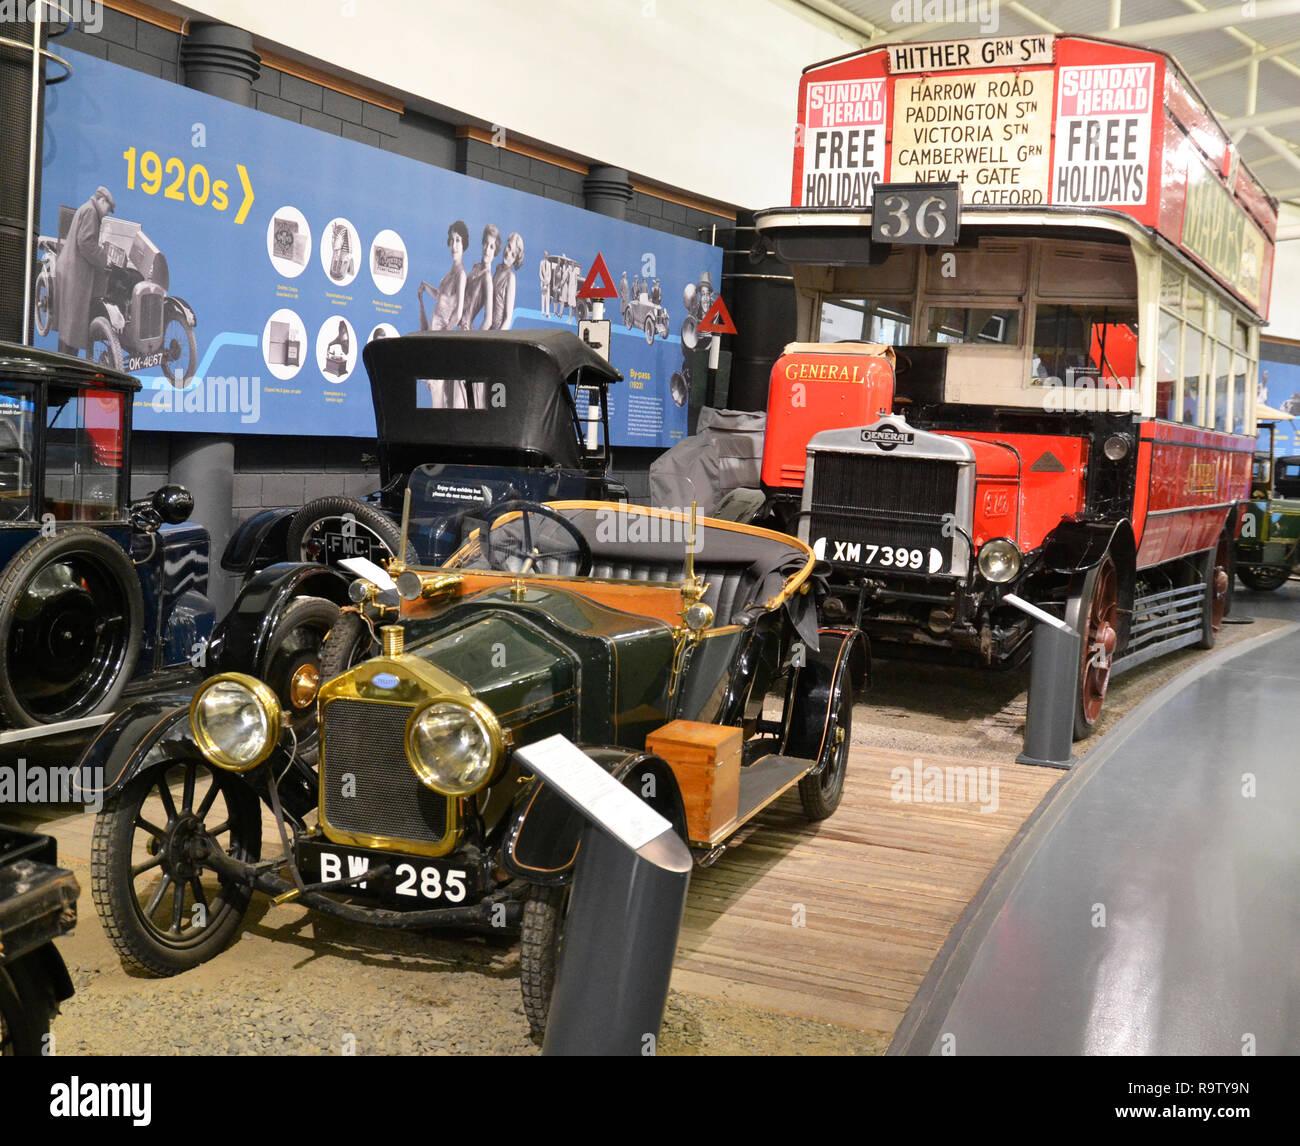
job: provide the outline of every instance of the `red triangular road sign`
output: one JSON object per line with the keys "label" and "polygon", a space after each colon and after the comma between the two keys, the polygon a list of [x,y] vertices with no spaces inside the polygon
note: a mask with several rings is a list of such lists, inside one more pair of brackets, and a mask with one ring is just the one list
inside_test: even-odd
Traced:
{"label": "red triangular road sign", "polygon": [[[612,277],[604,260],[603,255],[598,252],[591,269],[584,280],[577,294],[579,299],[598,298],[602,299],[618,297],[618,292],[612,281]],[[598,285],[603,278],[604,286]]]}
{"label": "red triangular road sign", "polygon": [[715,300],[697,327],[698,332],[709,334],[725,334],[734,335],[738,333],[737,329],[720,295]]}

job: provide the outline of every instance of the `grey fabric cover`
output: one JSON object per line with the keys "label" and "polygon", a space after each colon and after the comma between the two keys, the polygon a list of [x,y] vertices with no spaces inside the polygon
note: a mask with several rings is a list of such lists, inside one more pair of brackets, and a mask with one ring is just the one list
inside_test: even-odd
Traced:
{"label": "grey fabric cover", "polygon": [[733,489],[759,488],[766,414],[760,412],[724,410],[705,407],[701,410],[696,434],[681,440],[652,463],[650,469],[650,497],[653,505],[686,509],[695,501],[701,514],[712,515],[723,498]]}

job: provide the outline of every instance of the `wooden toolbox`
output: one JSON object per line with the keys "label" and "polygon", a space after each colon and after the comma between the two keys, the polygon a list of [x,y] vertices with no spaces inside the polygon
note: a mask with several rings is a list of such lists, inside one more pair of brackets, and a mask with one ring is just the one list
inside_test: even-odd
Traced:
{"label": "wooden toolbox", "polygon": [[665,725],[647,737],[646,750],[663,757],[671,766],[679,784],[684,802],[690,840],[699,843],[711,843],[722,836],[724,830],[737,819],[743,732],[738,728],[678,719]]}

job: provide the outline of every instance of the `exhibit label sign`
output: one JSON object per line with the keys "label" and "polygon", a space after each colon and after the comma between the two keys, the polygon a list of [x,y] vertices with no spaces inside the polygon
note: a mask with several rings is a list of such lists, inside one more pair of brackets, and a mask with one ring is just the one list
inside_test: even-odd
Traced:
{"label": "exhibit label sign", "polygon": [[[33,313],[36,343],[118,364],[144,381],[133,415],[139,429],[370,437],[376,432],[368,382],[360,351],[369,340],[421,330],[578,329],[592,307],[578,292],[599,251],[607,263],[619,294],[607,303],[609,360],[627,378],[610,392],[611,444],[666,448],[688,432],[682,328],[696,345],[695,324],[721,281],[720,249],[443,169],[241,106],[72,51],[74,75],[47,95],[41,213],[41,262]],[[533,163],[500,148],[501,164]]]}

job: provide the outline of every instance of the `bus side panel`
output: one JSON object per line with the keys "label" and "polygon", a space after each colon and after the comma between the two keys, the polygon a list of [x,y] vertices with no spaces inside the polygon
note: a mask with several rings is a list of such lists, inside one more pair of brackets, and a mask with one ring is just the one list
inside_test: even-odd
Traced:
{"label": "bus side panel", "polygon": [[1247,438],[1157,421],[1154,425],[1148,502],[1138,554],[1138,568],[1146,568],[1213,547],[1217,542],[1229,509],[1248,497],[1252,442]]}
{"label": "bus side panel", "polygon": [[1153,447],[1147,435],[1154,432],[1152,423],[1145,423],[1142,428],[1138,446],[1138,455],[1134,494],[1134,501],[1131,519],[1135,542],[1140,550],[1144,539],[1150,494]]}

